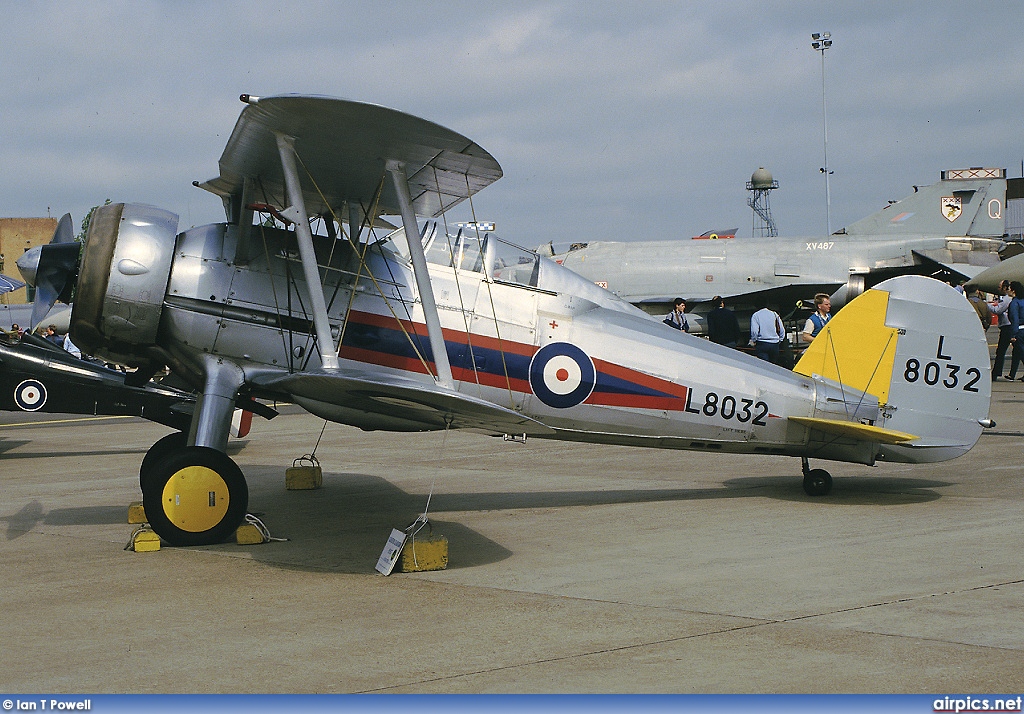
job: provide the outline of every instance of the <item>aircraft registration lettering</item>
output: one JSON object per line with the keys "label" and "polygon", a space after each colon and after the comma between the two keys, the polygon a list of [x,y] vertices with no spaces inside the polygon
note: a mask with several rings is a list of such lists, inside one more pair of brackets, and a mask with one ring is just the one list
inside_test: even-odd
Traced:
{"label": "aircraft registration lettering", "polygon": [[735,419],[741,423],[751,422],[754,426],[767,426],[765,419],[768,415],[770,410],[766,402],[743,398],[737,398],[729,394],[720,395],[716,392],[710,391],[705,395],[704,404],[698,408],[692,406],[693,389],[690,389],[687,394],[684,412],[703,415],[709,418],[719,416],[727,420]]}
{"label": "aircraft registration lettering", "polygon": [[903,376],[905,381],[912,384],[921,381],[928,386],[941,386],[947,389],[955,389],[960,388],[964,391],[977,393],[979,389],[975,386],[981,379],[981,370],[976,367],[968,367],[965,371],[961,365],[952,362],[952,356],[943,353],[944,345],[944,335],[940,335],[938,339],[936,353],[934,360],[923,360],[912,356],[906,360]]}
{"label": "aircraft registration lettering", "polygon": [[817,250],[831,250],[834,246],[836,242],[830,241],[821,241],[817,242],[806,242],[806,251]]}

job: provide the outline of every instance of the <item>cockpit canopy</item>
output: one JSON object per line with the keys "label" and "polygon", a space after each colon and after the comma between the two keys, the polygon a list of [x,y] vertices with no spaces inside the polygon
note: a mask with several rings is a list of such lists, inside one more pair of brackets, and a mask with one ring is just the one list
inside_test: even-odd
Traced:
{"label": "cockpit canopy", "polygon": [[[460,229],[454,234],[448,233],[437,221],[427,221],[421,229],[426,261],[431,264],[456,268],[457,272],[476,273],[493,282],[523,286],[553,293],[570,293],[611,309],[624,312],[643,312],[616,296],[559,264],[532,251],[498,237],[492,233],[482,233]],[[391,250],[402,259],[409,261],[409,251],[404,229],[400,228],[385,238],[382,248]]]}

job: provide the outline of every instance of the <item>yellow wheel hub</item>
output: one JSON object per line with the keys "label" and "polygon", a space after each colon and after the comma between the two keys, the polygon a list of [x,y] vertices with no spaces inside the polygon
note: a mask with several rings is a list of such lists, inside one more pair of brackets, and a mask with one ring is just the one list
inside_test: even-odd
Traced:
{"label": "yellow wheel hub", "polygon": [[202,466],[189,466],[176,471],[164,486],[162,497],[162,504],[165,515],[171,523],[182,530],[195,533],[207,531],[217,526],[226,515],[230,502],[228,486],[224,480],[215,470]]}

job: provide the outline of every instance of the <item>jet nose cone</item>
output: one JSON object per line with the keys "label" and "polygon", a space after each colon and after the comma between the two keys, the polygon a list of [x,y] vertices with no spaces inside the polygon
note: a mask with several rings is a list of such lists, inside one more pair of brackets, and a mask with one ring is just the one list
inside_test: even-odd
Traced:
{"label": "jet nose cone", "polygon": [[16,260],[16,264],[22,276],[29,285],[35,286],[36,282],[36,275],[38,270],[42,247],[38,246],[30,249],[24,253]]}

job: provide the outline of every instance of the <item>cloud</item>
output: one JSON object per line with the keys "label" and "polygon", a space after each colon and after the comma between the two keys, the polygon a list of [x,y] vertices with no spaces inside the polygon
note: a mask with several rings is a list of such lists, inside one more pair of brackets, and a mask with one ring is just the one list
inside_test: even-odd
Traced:
{"label": "cloud", "polygon": [[222,219],[221,202],[190,185],[210,177],[240,109],[237,94],[313,93],[379,103],[428,118],[473,138],[497,157],[506,177],[477,197],[477,206],[512,239],[533,246],[538,236],[568,241],[697,234],[711,227],[751,225],[744,182],[763,165],[781,182],[771,204],[782,234],[824,233],[823,137],[821,57],[810,48],[810,32],[830,30],[835,44],[824,56],[834,229],[852,222],[955,166],[986,164],[1016,169],[1024,152],[1019,135],[1022,40],[1015,7],[990,3],[969,8],[949,0],[926,3],[750,3],[726,0],[711,4],[523,2],[505,6],[472,2],[159,2],[17,3],[6,9],[9,31],[0,53],[6,71],[0,169],[8,179],[2,215],[27,216],[70,210],[77,220],[103,199],[147,201],[182,213],[183,225]]}

